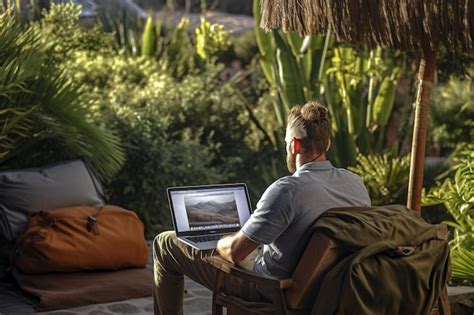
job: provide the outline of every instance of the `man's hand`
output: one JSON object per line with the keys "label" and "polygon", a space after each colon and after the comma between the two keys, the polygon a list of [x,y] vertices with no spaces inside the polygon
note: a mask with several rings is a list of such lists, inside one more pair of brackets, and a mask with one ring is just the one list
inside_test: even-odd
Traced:
{"label": "man's hand", "polygon": [[226,260],[234,264],[239,262],[245,259],[251,252],[257,248],[259,244],[249,239],[240,231],[235,234],[229,235],[222,238],[218,241],[217,246],[217,252]]}

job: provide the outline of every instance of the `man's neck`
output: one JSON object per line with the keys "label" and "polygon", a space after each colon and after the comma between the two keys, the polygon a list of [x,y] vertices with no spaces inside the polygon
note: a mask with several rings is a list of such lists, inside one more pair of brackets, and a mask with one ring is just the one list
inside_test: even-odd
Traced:
{"label": "man's neck", "polygon": [[304,165],[308,163],[314,162],[323,161],[327,160],[325,153],[323,153],[321,154],[313,155],[309,156],[305,155],[300,155],[302,154],[297,155],[296,160],[296,166],[297,170],[303,166]]}

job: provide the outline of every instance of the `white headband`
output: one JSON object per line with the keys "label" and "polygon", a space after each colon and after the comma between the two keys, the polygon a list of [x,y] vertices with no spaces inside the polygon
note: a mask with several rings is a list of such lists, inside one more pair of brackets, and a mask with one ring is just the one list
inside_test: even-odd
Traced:
{"label": "white headband", "polygon": [[299,138],[301,139],[306,137],[307,133],[303,123],[303,119],[295,117],[296,118],[294,118],[288,122],[287,129],[286,139],[289,140],[293,138]]}

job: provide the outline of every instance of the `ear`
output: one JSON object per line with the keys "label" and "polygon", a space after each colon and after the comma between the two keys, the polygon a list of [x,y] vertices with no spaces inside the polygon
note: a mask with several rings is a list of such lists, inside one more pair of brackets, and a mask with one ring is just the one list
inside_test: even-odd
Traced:
{"label": "ear", "polygon": [[293,141],[292,154],[296,155],[296,154],[300,153],[300,145],[301,139],[295,138],[293,138]]}

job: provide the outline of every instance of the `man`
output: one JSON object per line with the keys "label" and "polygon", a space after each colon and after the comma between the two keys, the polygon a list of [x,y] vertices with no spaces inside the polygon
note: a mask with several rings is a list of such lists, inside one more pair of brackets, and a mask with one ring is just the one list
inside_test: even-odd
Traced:
{"label": "man", "polygon": [[[262,244],[262,249],[253,263],[253,271],[284,277],[290,277],[304,249],[303,235],[323,212],[333,207],[360,206],[370,206],[370,199],[366,189],[358,176],[346,170],[334,168],[326,158],[326,154],[330,146],[330,125],[326,108],[316,102],[310,102],[301,107],[294,107],[289,113],[285,139],[287,151],[287,167],[293,175],[281,178],[268,187],[257,204],[257,208],[239,232],[220,239],[216,250],[222,257],[232,263],[241,263]],[[155,314],[182,314],[183,286],[183,274],[211,289],[216,270],[203,260],[215,251],[200,251],[193,249],[177,240],[174,232],[166,232],[157,236],[154,242],[154,270],[155,274],[154,297]],[[253,301],[265,299],[271,300],[271,294],[251,283],[231,278],[226,284],[226,292]]]}

